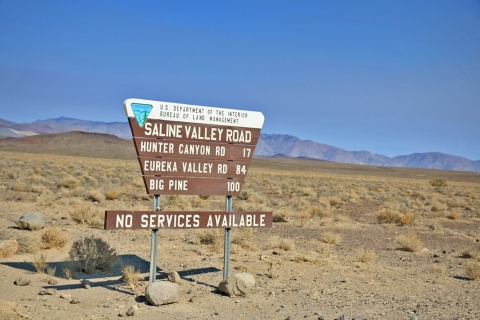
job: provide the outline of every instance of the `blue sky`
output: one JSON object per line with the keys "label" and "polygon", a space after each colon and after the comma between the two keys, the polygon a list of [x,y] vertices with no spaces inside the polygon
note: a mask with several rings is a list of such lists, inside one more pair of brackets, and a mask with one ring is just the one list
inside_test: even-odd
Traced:
{"label": "blue sky", "polygon": [[435,151],[462,156],[475,160],[480,160],[480,1],[469,0],[369,1],[180,1],[0,1],[0,118],[17,122],[25,122],[62,116],[107,122],[124,121],[123,101],[128,98],[139,98],[264,112],[266,121],[262,132],[288,134],[350,150],[365,150],[390,156]]}

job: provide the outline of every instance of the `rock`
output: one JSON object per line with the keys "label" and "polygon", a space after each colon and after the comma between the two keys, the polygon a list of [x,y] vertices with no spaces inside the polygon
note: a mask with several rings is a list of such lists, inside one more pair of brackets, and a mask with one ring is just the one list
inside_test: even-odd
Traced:
{"label": "rock", "polygon": [[80,302],[78,298],[72,298],[72,301],[71,299],[70,304],[79,304]]}
{"label": "rock", "polygon": [[219,291],[231,297],[234,296],[241,296],[246,294],[248,289],[247,285],[243,279],[237,277],[231,276],[219,283]]}
{"label": "rock", "polygon": [[39,295],[55,295],[57,291],[57,289],[51,288],[47,289],[40,290]]}
{"label": "rock", "polygon": [[15,278],[14,284],[20,286],[25,286],[29,284],[30,283],[30,279],[26,278],[28,277],[21,276],[16,279]]}
{"label": "rock", "polygon": [[86,279],[82,279],[81,282],[82,287],[86,289],[89,289],[91,287],[91,283],[90,281]]}
{"label": "rock", "polygon": [[134,316],[136,312],[136,310],[132,308],[130,308],[126,313],[127,316]]}
{"label": "rock", "polygon": [[145,294],[147,301],[151,304],[156,306],[178,302],[180,298],[180,287],[178,284],[166,281],[161,281],[159,282],[155,282],[150,284],[146,287]]}
{"label": "rock", "polygon": [[57,285],[58,283],[59,282],[55,279],[50,279],[48,283],[50,285]]}
{"label": "rock", "polygon": [[121,312],[117,315],[120,317],[126,317],[126,313],[122,311],[123,312]]}
{"label": "rock", "polygon": [[8,258],[14,255],[18,248],[18,242],[15,240],[0,240],[0,258]]}
{"label": "rock", "polygon": [[419,319],[415,316],[413,316],[409,318],[411,319],[409,320],[417,320]]}
{"label": "rock", "polygon": [[171,283],[181,284],[182,280],[178,272],[173,271],[175,272],[170,272],[168,275],[168,281],[173,282]]}
{"label": "rock", "polygon": [[255,281],[254,276],[248,273],[237,273],[232,276],[243,281],[244,282],[247,289],[252,287],[255,285]]}
{"label": "rock", "polygon": [[322,315],[321,314],[318,318],[318,320],[325,320],[325,317]]}
{"label": "rock", "polygon": [[26,213],[20,217],[13,221],[15,222],[15,223],[20,229],[37,230],[43,229],[45,225],[45,220],[43,216],[37,213]]}
{"label": "rock", "polygon": [[137,306],[136,304],[132,306],[131,309],[134,309],[135,311],[139,309],[138,304]]}
{"label": "rock", "polygon": [[61,293],[60,298],[70,301],[72,300],[71,294],[62,294]]}
{"label": "rock", "polygon": [[342,315],[338,317],[337,320],[345,320],[345,316],[343,315]]}

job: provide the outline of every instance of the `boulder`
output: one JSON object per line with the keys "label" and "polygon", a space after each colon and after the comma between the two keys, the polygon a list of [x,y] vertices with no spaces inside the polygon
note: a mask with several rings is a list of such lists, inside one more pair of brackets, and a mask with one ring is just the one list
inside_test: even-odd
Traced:
{"label": "boulder", "polygon": [[26,213],[20,217],[13,221],[15,222],[15,223],[20,229],[37,230],[43,229],[45,225],[45,220],[43,216],[37,213]]}
{"label": "boulder", "polygon": [[17,278],[16,278],[14,282],[15,285],[21,286],[25,286],[29,284],[30,283],[30,279],[26,278],[28,277],[21,276]]}
{"label": "boulder", "polygon": [[255,281],[254,276],[248,273],[238,273],[231,276],[243,281],[244,282],[247,289],[252,287],[255,285]]}
{"label": "boulder", "polygon": [[180,287],[178,284],[166,281],[155,282],[150,284],[146,287],[145,294],[147,301],[151,304],[156,306],[178,302],[180,298]]}
{"label": "boulder", "polygon": [[247,294],[249,288],[253,287],[255,283],[253,276],[247,273],[240,273],[229,277],[221,282],[219,285],[219,291],[231,297],[236,296],[242,296]]}
{"label": "boulder", "polygon": [[90,281],[86,279],[82,279],[81,282],[82,287],[86,289],[92,288],[91,287],[91,283]]}
{"label": "boulder", "polygon": [[168,281],[173,282],[171,283],[181,284],[182,280],[178,272],[173,271],[175,272],[170,272],[168,275]]}
{"label": "boulder", "polygon": [[17,251],[18,247],[18,242],[15,240],[0,240],[0,258],[7,258],[13,256],[16,251]]}

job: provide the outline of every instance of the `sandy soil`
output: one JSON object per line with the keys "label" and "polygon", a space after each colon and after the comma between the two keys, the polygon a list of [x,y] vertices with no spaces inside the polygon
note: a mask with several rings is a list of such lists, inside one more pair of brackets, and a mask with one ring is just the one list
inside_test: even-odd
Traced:
{"label": "sandy soil", "polygon": [[[343,219],[319,219],[306,222],[303,227],[299,221],[275,223],[273,228],[256,231],[250,250],[234,246],[231,261],[233,273],[246,271],[254,275],[257,284],[247,296],[231,298],[223,295],[216,290],[223,275],[223,252],[218,253],[208,246],[198,244],[194,231],[160,230],[157,281],[164,280],[168,272],[178,271],[182,278],[182,297],[179,303],[156,307],[148,304],[144,297],[144,289],[148,281],[150,246],[150,231],[115,231],[95,229],[77,225],[68,216],[68,207],[59,205],[39,208],[26,193],[19,194],[3,189],[7,194],[0,203],[0,222],[2,235],[13,239],[32,231],[18,230],[12,220],[27,212],[35,211],[45,215],[48,227],[54,225],[67,232],[71,240],[67,247],[60,250],[45,250],[49,264],[56,267],[55,277],[33,272],[33,254],[16,254],[10,258],[0,259],[0,319],[114,319],[134,305],[139,306],[134,317],[144,319],[322,319],[339,319],[343,315],[347,319],[410,319],[415,316],[419,319],[480,319],[480,281],[467,278],[464,271],[465,259],[460,257],[461,251],[479,242],[480,221],[476,218],[467,221],[438,218],[431,221],[427,219],[414,228],[378,224],[375,215],[381,204],[372,200],[361,205],[347,204],[338,209]],[[118,251],[119,259],[111,271],[77,275],[78,279],[67,280],[63,276],[62,267],[67,259],[71,242],[85,235],[97,235],[108,241]],[[394,238],[413,229],[423,241],[424,249],[417,253],[401,251]],[[135,265],[141,272],[146,281],[134,290],[121,282],[121,263]],[[365,264],[356,260],[358,249],[374,251],[376,259]],[[270,245],[287,238],[296,244],[292,250],[283,250]],[[341,240],[335,245],[322,242],[321,237],[326,232],[338,234]],[[26,276],[32,281],[26,286],[16,286],[13,281],[20,276]],[[40,290],[51,287],[57,290],[55,295],[39,295]],[[60,297],[66,293],[79,300],[78,305]],[[84,290],[79,279],[90,279],[92,287]],[[53,278],[58,281],[57,285],[49,285],[48,281]]]}

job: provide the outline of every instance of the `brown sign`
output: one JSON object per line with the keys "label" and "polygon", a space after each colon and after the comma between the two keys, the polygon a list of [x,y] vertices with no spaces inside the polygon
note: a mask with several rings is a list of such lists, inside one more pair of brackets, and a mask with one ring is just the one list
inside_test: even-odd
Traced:
{"label": "brown sign", "polygon": [[227,126],[221,126],[170,121],[160,120],[147,120],[141,128],[135,118],[129,118],[129,123],[134,137],[157,138],[187,141],[199,141],[219,143],[227,143],[249,145],[256,145],[260,136],[261,129],[257,128],[247,128]]}
{"label": "brown sign", "polygon": [[176,211],[106,211],[104,229],[186,229],[209,228],[267,228],[272,227],[272,212],[211,212],[201,211],[197,212],[193,211],[180,212]]}
{"label": "brown sign", "polygon": [[195,158],[223,160],[251,160],[256,146],[254,145],[241,145],[227,144],[207,142],[179,141],[163,139],[139,138],[134,137],[135,145],[138,156],[163,157],[179,158],[190,159]]}
{"label": "brown sign", "polygon": [[220,179],[202,178],[180,177],[147,176],[144,176],[144,181],[148,194],[184,195],[230,195],[235,196],[239,195],[244,182],[243,180],[235,179]]}
{"label": "brown sign", "polygon": [[184,159],[162,158],[155,158],[139,157],[139,160],[143,175],[153,175],[165,177],[167,176],[198,177],[223,178],[235,178],[244,179],[248,170],[250,162],[232,161],[205,160],[201,159]]}

